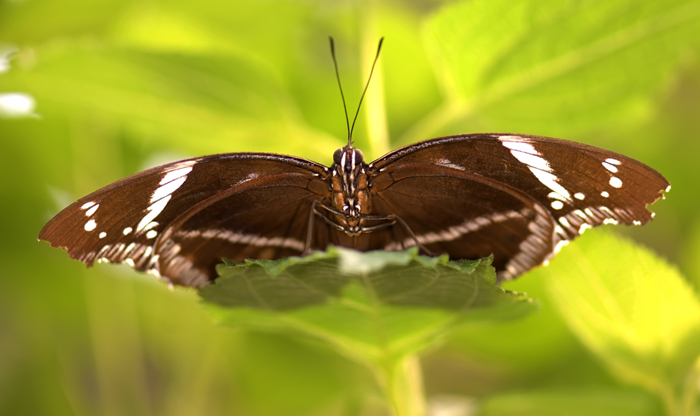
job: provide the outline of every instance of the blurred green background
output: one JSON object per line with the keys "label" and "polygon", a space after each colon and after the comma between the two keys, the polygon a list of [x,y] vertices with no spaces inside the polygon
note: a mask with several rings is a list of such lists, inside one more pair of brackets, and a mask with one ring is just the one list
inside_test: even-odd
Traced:
{"label": "blurred green background", "polygon": [[[258,151],[292,154],[330,165],[333,150],[344,145],[345,123],[326,36],[333,35],[349,108],[355,107],[380,35],[387,38],[354,139],[369,160],[409,142],[450,134],[495,131],[554,136],[601,146],[639,159],[663,173],[674,186],[667,199],[653,206],[658,218],[644,228],[615,227],[676,264],[696,290],[700,287],[700,166],[697,161],[700,150],[700,1],[465,1],[258,1],[0,0],[0,94],[23,93],[33,97],[36,107],[25,117],[0,107],[0,414],[93,415],[386,415],[371,374],[313,341],[214,326],[201,308],[193,291],[174,289],[123,266],[99,266],[89,269],[35,239],[44,223],[69,202],[115,180],[158,163],[211,153]],[[614,380],[575,338],[548,302],[544,278],[537,271],[507,285],[540,300],[542,310],[522,321],[461,332],[424,356],[425,389],[434,406],[481,400],[482,412],[499,415],[499,406],[528,396],[538,415],[565,403],[569,411],[577,396],[611,403],[612,414],[657,415],[661,406],[652,395]]]}

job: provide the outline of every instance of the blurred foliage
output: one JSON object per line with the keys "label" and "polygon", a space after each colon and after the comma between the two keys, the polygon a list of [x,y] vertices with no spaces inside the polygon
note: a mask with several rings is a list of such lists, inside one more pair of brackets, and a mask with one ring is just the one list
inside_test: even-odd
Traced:
{"label": "blurred foliage", "polygon": [[[663,2],[544,0],[399,1],[247,0],[225,3],[218,1],[0,0],[0,93],[29,93],[37,105],[29,118],[0,117],[0,414],[131,415],[379,415],[386,414],[373,376],[314,340],[216,326],[198,303],[195,292],[165,286],[126,267],[99,266],[89,270],[35,239],[42,225],[66,203],[122,177],[161,162],[210,153],[254,150],[293,154],[329,164],[333,150],[343,145],[345,125],[326,37],[334,35],[349,108],[356,104],[379,36],[387,37],[380,62],[356,130],[356,143],[371,160],[390,148],[440,135],[485,131],[506,131],[559,137],[601,146],[639,159],[665,174],[674,188],[655,208],[657,219],[644,228],[616,228],[676,263],[687,281],[661,264],[657,276],[633,275],[663,289],[681,315],[697,314],[688,288],[700,289],[700,223],[698,190],[700,142],[700,0],[672,0]],[[601,335],[592,326],[559,311],[586,303],[558,296],[564,288],[585,289],[585,278],[571,272],[568,246],[552,264],[505,286],[539,300],[542,309],[521,320],[464,329],[427,353],[422,363],[428,397],[473,397],[485,415],[583,413],[645,415],[661,414],[664,403],[607,362],[606,346],[590,341]],[[645,352],[667,371],[692,356],[692,344],[682,343],[666,350],[634,350],[641,344],[615,343],[615,353]],[[664,307],[660,296],[629,308],[649,314]],[[624,279],[591,296],[640,288]],[[644,334],[650,346],[667,330]],[[594,250],[596,240],[579,250]]]}
{"label": "blurred foliage", "polygon": [[554,260],[556,267],[543,269],[538,272],[549,276],[550,297],[573,332],[606,366],[617,378],[646,388],[661,397],[669,414],[693,414],[698,407],[697,394],[700,368],[694,365],[700,362],[700,301],[690,286],[675,269],[645,249],[616,239],[609,235],[597,231],[595,238],[585,236],[573,247]]}

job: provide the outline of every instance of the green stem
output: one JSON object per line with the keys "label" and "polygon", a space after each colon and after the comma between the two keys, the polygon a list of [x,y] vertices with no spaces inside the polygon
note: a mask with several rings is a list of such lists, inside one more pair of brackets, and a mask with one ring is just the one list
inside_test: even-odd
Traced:
{"label": "green stem", "polygon": [[698,384],[700,381],[700,358],[694,367],[686,377],[682,385],[677,389],[671,384],[664,383],[658,386],[656,390],[661,398],[665,408],[666,414],[670,416],[697,416],[696,409],[698,405]]}
{"label": "green stem", "polygon": [[379,365],[379,372],[378,376],[386,398],[392,409],[394,416],[426,416],[426,411],[425,398],[423,390],[422,379],[422,371],[420,367],[420,361],[416,355],[409,355],[397,360],[388,360],[384,363]]}
{"label": "green stem", "polygon": [[[371,155],[369,159],[373,159],[390,151],[389,136],[385,105],[385,95],[381,61],[381,57],[375,69],[372,81],[365,98],[364,110],[367,123],[367,129]],[[376,50],[380,37],[377,20],[377,5],[375,0],[365,0],[361,2],[362,20],[360,27],[361,43],[361,51],[360,55],[363,74],[363,80],[367,80],[372,62],[375,58]]]}
{"label": "green stem", "polygon": [[658,392],[663,403],[665,411],[668,416],[683,416],[680,410],[674,393],[674,389],[670,386],[660,386]]}
{"label": "green stem", "polygon": [[683,416],[693,416],[697,414],[696,411],[700,403],[698,403],[698,387],[700,384],[700,358],[697,359],[694,367],[686,379],[682,393],[682,402],[681,407]]}

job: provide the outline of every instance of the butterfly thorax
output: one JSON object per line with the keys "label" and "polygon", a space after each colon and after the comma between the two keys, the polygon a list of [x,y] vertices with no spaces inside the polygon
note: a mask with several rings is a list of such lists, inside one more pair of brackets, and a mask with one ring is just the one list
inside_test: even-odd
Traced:
{"label": "butterfly thorax", "polygon": [[371,202],[369,192],[369,182],[366,170],[367,166],[364,162],[362,152],[349,145],[336,151],[334,155],[334,163],[332,167],[332,188],[331,203],[334,210],[335,222],[343,228],[348,234],[353,235],[360,234],[365,221],[362,217],[371,213]]}

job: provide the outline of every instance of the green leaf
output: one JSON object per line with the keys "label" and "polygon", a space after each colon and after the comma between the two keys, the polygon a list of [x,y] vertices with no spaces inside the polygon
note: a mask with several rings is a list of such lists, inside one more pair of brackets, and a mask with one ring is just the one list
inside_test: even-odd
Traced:
{"label": "green leaf", "polygon": [[236,142],[238,151],[266,151],[279,142],[279,137],[302,137],[306,139],[290,141],[289,151],[294,153],[328,155],[338,146],[336,139],[309,127],[300,119],[295,106],[279,81],[267,67],[251,58],[230,53],[199,54],[195,53],[148,51],[119,47],[112,47],[76,42],[43,47],[38,59],[31,54],[19,54],[15,67],[0,79],[0,90],[11,88],[32,94],[39,104],[37,111],[50,113],[70,111],[85,114],[97,113],[123,124],[144,136],[149,136],[171,147],[175,145],[193,152],[220,152],[223,147]]}
{"label": "green leaf", "polygon": [[465,323],[488,322],[520,317],[532,311],[535,306],[532,301],[517,293],[508,292],[493,284],[495,275],[489,259],[466,262],[449,262],[446,257],[432,258],[418,255],[415,249],[402,252],[378,252],[362,253],[346,249],[332,248],[324,253],[317,253],[304,258],[292,258],[275,261],[251,261],[237,265],[221,265],[218,269],[220,276],[213,284],[200,289],[200,295],[216,318],[230,325],[300,332],[324,339],[342,350],[345,354],[372,361],[411,354],[429,345],[452,328]]}
{"label": "green leaf", "polygon": [[683,401],[696,390],[697,375],[692,367],[700,355],[700,303],[696,295],[677,270],[645,249],[607,233],[597,230],[587,234],[565,249],[552,262],[552,266],[541,270],[548,278],[551,297],[575,334],[620,379],[642,386],[660,394],[671,414],[679,414]]}
{"label": "green leaf", "polygon": [[635,0],[593,1],[528,0],[516,2],[505,0],[474,0],[450,4],[432,17],[424,29],[426,45],[448,102],[435,113],[429,121],[443,127],[456,122],[474,124],[474,115],[503,131],[508,131],[510,125],[544,134],[557,133],[562,126],[570,137],[575,130],[589,130],[599,124],[628,116],[644,114],[654,92],[667,83],[687,47],[697,45],[700,38],[700,3],[694,0],[675,0],[659,2],[640,2]]}
{"label": "green leaf", "polygon": [[614,388],[589,388],[571,390],[561,389],[545,389],[523,392],[498,394],[480,401],[477,416],[509,416],[530,415],[547,416],[551,415],[584,416],[592,415],[601,416],[654,416],[659,414],[656,403],[651,395],[646,394],[642,391]]}

